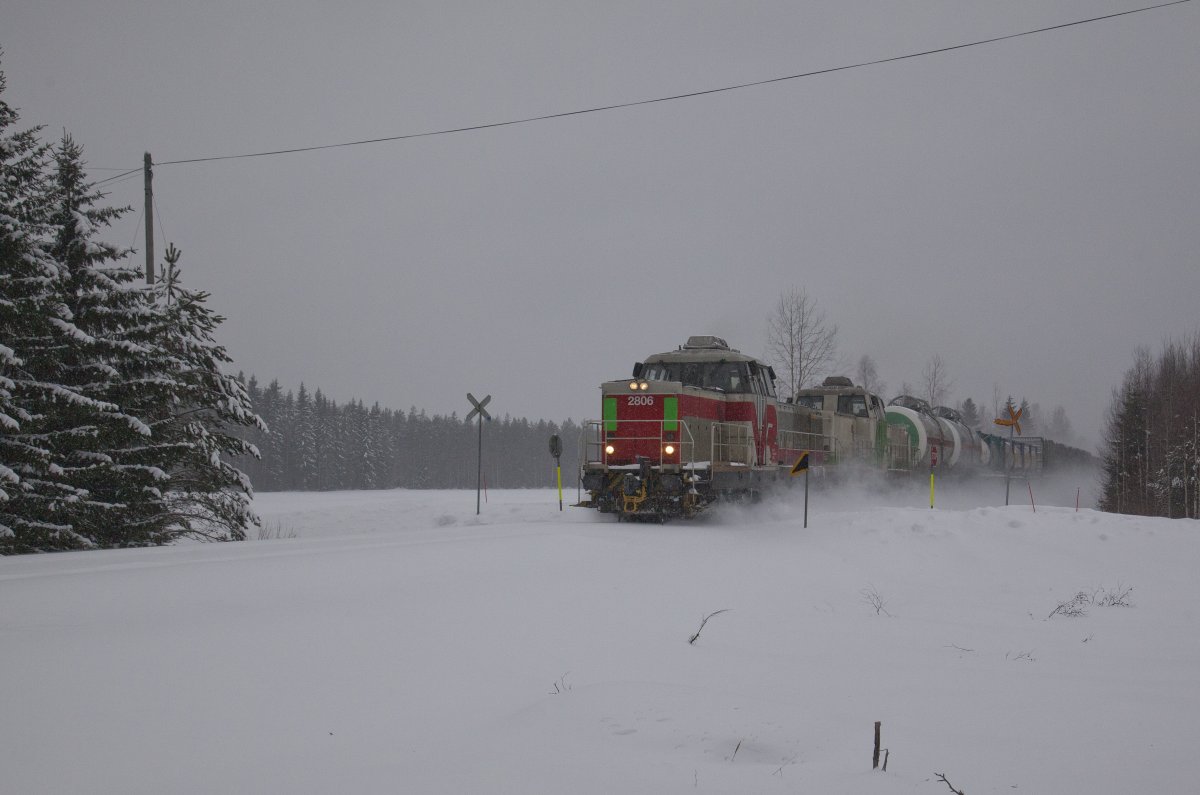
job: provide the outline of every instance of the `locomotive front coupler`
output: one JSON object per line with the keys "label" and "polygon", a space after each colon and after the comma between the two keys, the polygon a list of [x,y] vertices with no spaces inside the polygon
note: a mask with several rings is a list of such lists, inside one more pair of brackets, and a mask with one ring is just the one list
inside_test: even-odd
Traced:
{"label": "locomotive front coupler", "polygon": [[625,496],[632,497],[640,493],[650,481],[652,472],[650,460],[644,456],[637,456],[638,473],[627,472],[622,479],[622,490]]}

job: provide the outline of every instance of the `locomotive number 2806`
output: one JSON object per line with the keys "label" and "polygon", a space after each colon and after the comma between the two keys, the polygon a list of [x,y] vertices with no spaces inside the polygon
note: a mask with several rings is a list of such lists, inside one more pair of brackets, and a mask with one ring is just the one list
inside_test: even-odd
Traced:
{"label": "locomotive number 2806", "polygon": [[627,405],[632,406],[654,406],[654,395],[631,395],[627,397]]}

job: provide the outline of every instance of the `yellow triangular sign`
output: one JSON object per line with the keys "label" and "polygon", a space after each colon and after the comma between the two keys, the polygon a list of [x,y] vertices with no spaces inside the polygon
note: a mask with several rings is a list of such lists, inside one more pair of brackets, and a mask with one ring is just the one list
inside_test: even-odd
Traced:
{"label": "yellow triangular sign", "polygon": [[796,475],[809,469],[809,453],[805,450],[799,457],[791,469],[791,475]]}

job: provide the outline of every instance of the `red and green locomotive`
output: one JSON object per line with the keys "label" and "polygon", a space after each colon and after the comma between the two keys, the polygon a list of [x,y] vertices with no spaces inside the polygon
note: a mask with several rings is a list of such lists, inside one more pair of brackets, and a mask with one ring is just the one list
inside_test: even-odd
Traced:
{"label": "red and green locomotive", "polygon": [[[879,417],[841,417],[835,408],[828,412],[809,404],[778,400],[771,366],[729,347],[723,339],[711,336],[694,336],[676,350],[653,355],[635,365],[632,378],[602,383],[602,420],[585,423],[581,468],[582,485],[590,497],[584,504],[629,519],[661,519],[693,515],[718,499],[751,499],[790,476],[790,469],[802,452],[810,453],[810,466],[820,467],[864,450],[881,468],[891,466],[888,426],[882,415],[882,402],[849,384],[849,391],[862,393],[866,399],[855,404],[877,412]],[[840,384],[830,390],[848,391]]]}

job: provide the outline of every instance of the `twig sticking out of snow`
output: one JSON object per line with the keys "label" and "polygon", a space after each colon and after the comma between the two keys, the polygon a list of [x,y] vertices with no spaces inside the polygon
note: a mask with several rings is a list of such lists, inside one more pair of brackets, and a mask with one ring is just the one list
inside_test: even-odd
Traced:
{"label": "twig sticking out of snow", "polygon": [[1085,591],[1079,591],[1069,600],[1062,602],[1049,614],[1048,619],[1058,615],[1069,617],[1082,617],[1087,615],[1086,607],[1090,605],[1096,605],[1104,607],[1117,606],[1127,607],[1131,606],[1130,597],[1133,587],[1127,587],[1118,581],[1117,587],[1112,589],[1100,588],[1094,589],[1090,594]]}
{"label": "twig sticking out of snow", "polygon": [[876,615],[883,614],[892,617],[890,613],[886,610],[887,601],[880,595],[873,585],[859,591],[862,600],[871,606],[875,611]]}
{"label": "twig sticking out of snow", "polygon": [[1133,586],[1126,587],[1120,581],[1115,589],[1107,589],[1101,588],[1096,590],[1093,594],[1092,599],[1093,603],[1106,607],[1117,606],[1128,607],[1132,605],[1129,599]]}
{"label": "twig sticking out of snow", "polygon": [[708,620],[714,616],[729,611],[729,609],[721,609],[710,614],[704,617],[697,631],[689,640],[689,644],[693,644],[695,643]]}
{"label": "twig sticking out of snow", "polygon": [[945,774],[935,773],[936,776],[938,776],[938,780],[946,784],[955,795],[965,795],[964,791],[957,789],[956,790],[944,775]]}
{"label": "twig sticking out of snow", "polygon": [[570,672],[568,671],[561,676],[560,679],[553,683],[553,690],[548,693],[551,695],[557,695],[571,690],[573,686],[565,684],[565,678]]}
{"label": "twig sticking out of snow", "polygon": [[1060,615],[1073,618],[1087,616],[1085,605],[1093,603],[1087,592],[1079,591],[1070,599],[1061,603],[1049,614],[1047,618],[1052,618],[1056,615]]}

